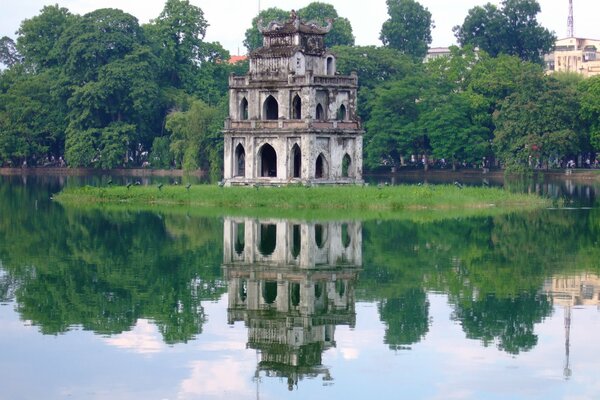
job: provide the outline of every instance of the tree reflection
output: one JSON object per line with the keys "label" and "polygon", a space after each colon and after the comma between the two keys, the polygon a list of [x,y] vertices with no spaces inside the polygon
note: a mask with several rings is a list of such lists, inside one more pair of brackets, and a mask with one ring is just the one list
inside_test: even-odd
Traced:
{"label": "tree reflection", "polygon": [[46,334],[59,334],[76,327],[108,335],[130,330],[140,317],[153,320],[167,343],[185,342],[201,332],[205,317],[200,300],[217,298],[226,290],[219,278],[220,272],[218,261],[222,254],[218,246],[221,227],[217,220],[141,212],[76,211],[66,210],[50,202],[44,188],[39,189],[16,185],[0,184],[0,204],[0,214],[9,217],[0,219],[0,258],[3,264],[4,274],[0,280],[0,289],[3,297],[14,297],[22,319],[30,321]]}
{"label": "tree reflection", "polygon": [[486,347],[496,341],[499,349],[511,354],[516,354],[533,349],[537,343],[537,337],[534,333],[534,326],[552,313],[552,303],[547,296],[528,293],[523,293],[517,296],[508,298],[499,298],[492,294],[488,294],[482,299],[473,301],[469,299],[457,301],[456,309],[452,317],[460,322],[468,338],[481,340]]}
{"label": "tree reflection", "polygon": [[422,289],[411,288],[405,292],[403,296],[399,297],[391,298],[381,301],[378,307],[381,319],[386,323],[386,330],[384,338],[384,342],[392,349],[397,350],[407,349],[410,345],[417,343],[426,335],[429,329],[429,305],[426,292]]}

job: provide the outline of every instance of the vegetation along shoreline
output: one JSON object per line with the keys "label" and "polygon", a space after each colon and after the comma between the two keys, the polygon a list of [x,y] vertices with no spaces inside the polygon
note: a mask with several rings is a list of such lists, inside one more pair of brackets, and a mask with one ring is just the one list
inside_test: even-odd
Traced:
{"label": "vegetation along shoreline", "polygon": [[322,186],[309,187],[299,186],[277,187],[239,187],[225,188],[214,185],[166,185],[138,186],[134,185],[102,187],[67,187],[53,198],[67,207],[107,207],[113,209],[145,209],[150,208],[200,210],[213,215],[266,215],[310,218],[315,217],[359,219],[381,218],[386,219],[402,218],[405,213],[416,214],[430,213],[449,216],[503,213],[518,210],[531,210],[552,206],[552,200],[540,196],[511,192],[499,188],[469,187],[457,183],[453,185],[351,186],[342,187]]}

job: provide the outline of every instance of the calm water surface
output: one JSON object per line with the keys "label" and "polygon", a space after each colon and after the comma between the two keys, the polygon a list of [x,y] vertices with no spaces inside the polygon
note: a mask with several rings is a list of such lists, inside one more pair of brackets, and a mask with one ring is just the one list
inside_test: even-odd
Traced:
{"label": "calm water surface", "polygon": [[82,184],[79,179],[0,177],[0,399],[348,399],[352,398],[465,399],[600,399],[600,382],[597,378],[600,355],[600,212],[596,198],[598,187],[567,183],[527,185],[513,184],[511,189],[535,191],[566,199],[567,209],[429,222],[395,221],[303,221],[270,219],[197,217],[192,209],[170,213],[127,211],[81,211],[63,208],[49,199],[63,184]]}

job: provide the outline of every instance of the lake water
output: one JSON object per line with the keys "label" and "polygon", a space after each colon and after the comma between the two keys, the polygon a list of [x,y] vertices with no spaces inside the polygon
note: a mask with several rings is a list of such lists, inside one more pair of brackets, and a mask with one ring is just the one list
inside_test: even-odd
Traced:
{"label": "lake water", "polygon": [[61,187],[95,179],[0,177],[0,399],[358,399],[600,399],[600,339],[600,210],[595,196],[599,187],[566,182],[510,186],[514,190],[529,190],[565,198],[567,207],[499,216],[428,221],[303,221],[270,219],[197,217],[193,210],[176,210],[172,213],[65,209],[49,199]]}

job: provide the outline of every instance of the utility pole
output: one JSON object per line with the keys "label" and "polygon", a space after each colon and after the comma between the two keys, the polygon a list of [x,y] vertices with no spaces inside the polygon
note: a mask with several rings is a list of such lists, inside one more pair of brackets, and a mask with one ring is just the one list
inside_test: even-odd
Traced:
{"label": "utility pole", "polygon": [[568,32],[567,34],[569,38],[574,37],[574,26],[573,7],[573,0],[569,0],[569,13],[567,23],[568,28]]}

